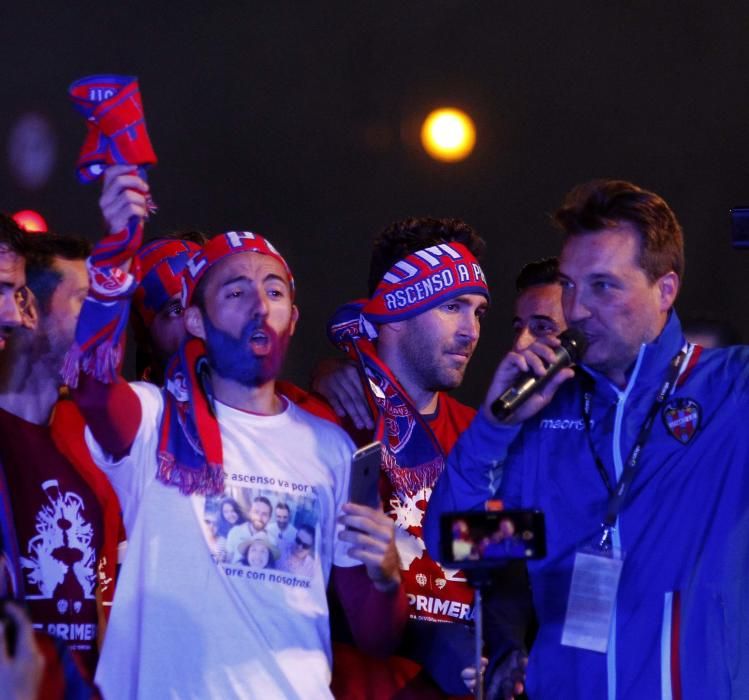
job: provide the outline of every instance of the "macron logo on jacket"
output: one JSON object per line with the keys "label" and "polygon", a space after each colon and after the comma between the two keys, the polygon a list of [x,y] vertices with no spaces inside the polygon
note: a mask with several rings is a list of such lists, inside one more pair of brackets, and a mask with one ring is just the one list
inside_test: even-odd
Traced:
{"label": "macron logo on jacket", "polygon": [[[583,431],[585,428],[585,421],[581,418],[574,419],[564,418],[559,418],[555,419],[551,418],[541,420],[540,425],[540,429],[561,430],[572,430]],[[593,427],[594,422],[591,418],[591,427]]]}

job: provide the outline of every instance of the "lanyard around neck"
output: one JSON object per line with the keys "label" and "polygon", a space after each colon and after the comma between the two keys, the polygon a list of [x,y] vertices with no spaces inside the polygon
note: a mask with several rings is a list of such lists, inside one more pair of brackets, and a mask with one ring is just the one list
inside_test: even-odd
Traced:
{"label": "lanyard around neck", "polygon": [[641,426],[635,443],[630,452],[621,476],[615,488],[612,488],[608,474],[593,444],[591,432],[591,413],[592,395],[591,391],[586,391],[583,398],[583,419],[588,442],[596,464],[597,469],[609,494],[606,514],[602,524],[604,528],[604,539],[608,539],[608,533],[614,526],[628,496],[641,454],[650,435],[656,417],[667,397],[672,393],[688,354],[687,349],[682,349],[670,362],[666,379],[660,388]]}

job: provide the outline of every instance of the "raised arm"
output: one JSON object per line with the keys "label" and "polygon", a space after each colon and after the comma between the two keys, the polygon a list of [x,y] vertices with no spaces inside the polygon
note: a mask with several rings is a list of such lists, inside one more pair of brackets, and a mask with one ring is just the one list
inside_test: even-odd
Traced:
{"label": "raised arm", "polygon": [[71,390],[72,396],[96,441],[106,453],[118,460],[128,455],[136,436],[141,419],[141,406],[138,397],[126,381],[121,378],[115,383],[108,384],[86,374],[81,374],[77,388]]}
{"label": "raised arm", "polygon": [[[141,417],[140,403],[135,393],[120,376],[111,377],[99,370],[100,349],[108,343],[115,348],[109,352],[117,353],[118,336],[112,338],[110,329],[121,332],[123,319],[129,312],[129,299],[126,292],[107,304],[103,293],[97,293],[97,280],[93,279],[91,291],[82,310],[76,333],[76,343],[79,354],[66,370],[73,398],[80,409],[96,440],[105,451],[117,459],[128,454],[136,435]],[[99,201],[109,234],[95,250],[89,263],[90,277],[101,277],[100,285],[106,289],[111,280],[121,280],[128,274],[130,266],[129,258],[110,267],[106,265],[106,254],[122,257],[117,245],[124,251],[136,248],[140,235],[134,236],[131,232],[141,227],[148,210],[147,198],[149,190],[147,183],[136,175],[134,165],[110,166],[105,172],[103,190]],[[119,317],[108,315],[108,309],[119,304]],[[97,345],[94,340],[98,337],[106,338]]]}

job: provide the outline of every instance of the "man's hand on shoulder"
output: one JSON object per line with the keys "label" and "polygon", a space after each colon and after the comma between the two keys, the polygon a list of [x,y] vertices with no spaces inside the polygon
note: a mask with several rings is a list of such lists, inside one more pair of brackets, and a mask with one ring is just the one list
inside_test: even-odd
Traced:
{"label": "man's hand on shoulder", "polygon": [[135,167],[131,165],[117,165],[108,167],[104,174],[102,195],[99,200],[101,211],[110,233],[115,234],[124,229],[132,216],[144,219],[148,217],[148,199],[149,187],[147,183],[137,175]]}
{"label": "man's hand on shoulder", "polygon": [[342,358],[328,358],[318,362],[312,372],[311,388],[327,400],[337,415],[341,418],[349,417],[357,429],[373,429],[374,425],[356,364],[350,360]]}
{"label": "man's hand on shoulder", "polygon": [[378,509],[347,502],[343,507],[344,514],[340,520],[347,528],[340,533],[340,539],[351,544],[348,554],[353,558],[360,560],[365,566],[368,574],[377,589],[384,592],[397,589],[400,583],[400,564],[395,544],[395,528],[394,521]]}
{"label": "man's hand on shoulder", "polygon": [[482,408],[483,413],[491,422],[506,425],[518,424],[533,416],[549,404],[561,384],[574,376],[574,371],[569,367],[561,370],[540,390],[536,392],[521,405],[505,421],[500,421],[492,414],[491,407],[493,402],[512,386],[513,382],[521,375],[529,372],[540,377],[546,372],[546,368],[555,361],[555,351],[560,345],[559,339],[552,336],[540,337],[528,347],[519,352],[511,351],[501,360],[494,375]]}

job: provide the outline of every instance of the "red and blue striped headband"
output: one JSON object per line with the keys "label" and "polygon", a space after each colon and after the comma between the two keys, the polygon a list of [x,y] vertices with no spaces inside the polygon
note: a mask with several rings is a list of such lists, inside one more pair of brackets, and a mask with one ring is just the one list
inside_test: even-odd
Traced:
{"label": "red and blue striped headband", "polygon": [[365,305],[362,311],[365,317],[372,323],[389,323],[410,318],[426,311],[451,298],[465,294],[480,294],[489,299],[489,292],[485,276],[478,262],[468,248],[460,243],[452,242],[434,245],[412,253],[394,264],[379,283],[372,297]]}
{"label": "red and blue striped headband", "polygon": [[188,260],[183,272],[182,281],[183,286],[182,295],[183,306],[187,308],[192,302],[195,289],[207,271],[221,260],[231,255],[246,252],[255,252],[273,257],[281,263],[287,275],[292,298],[295,292],[295,285],[293,275],[286,261],[269,241],[259,234],[246,231],[231,231],[214,237],[205,244],[203,248]]}
{"label": "red and blue striped headband", "polygon": [[140,266],[141,279],[133,297],[133,307],[142,319],[148,329],[158,313],[171,298],[182,291],[182,273],[189,258],[200,250],[200,245],[189,241],[166,239],[160,239],[151,242],[142,247],[135,256]]}

